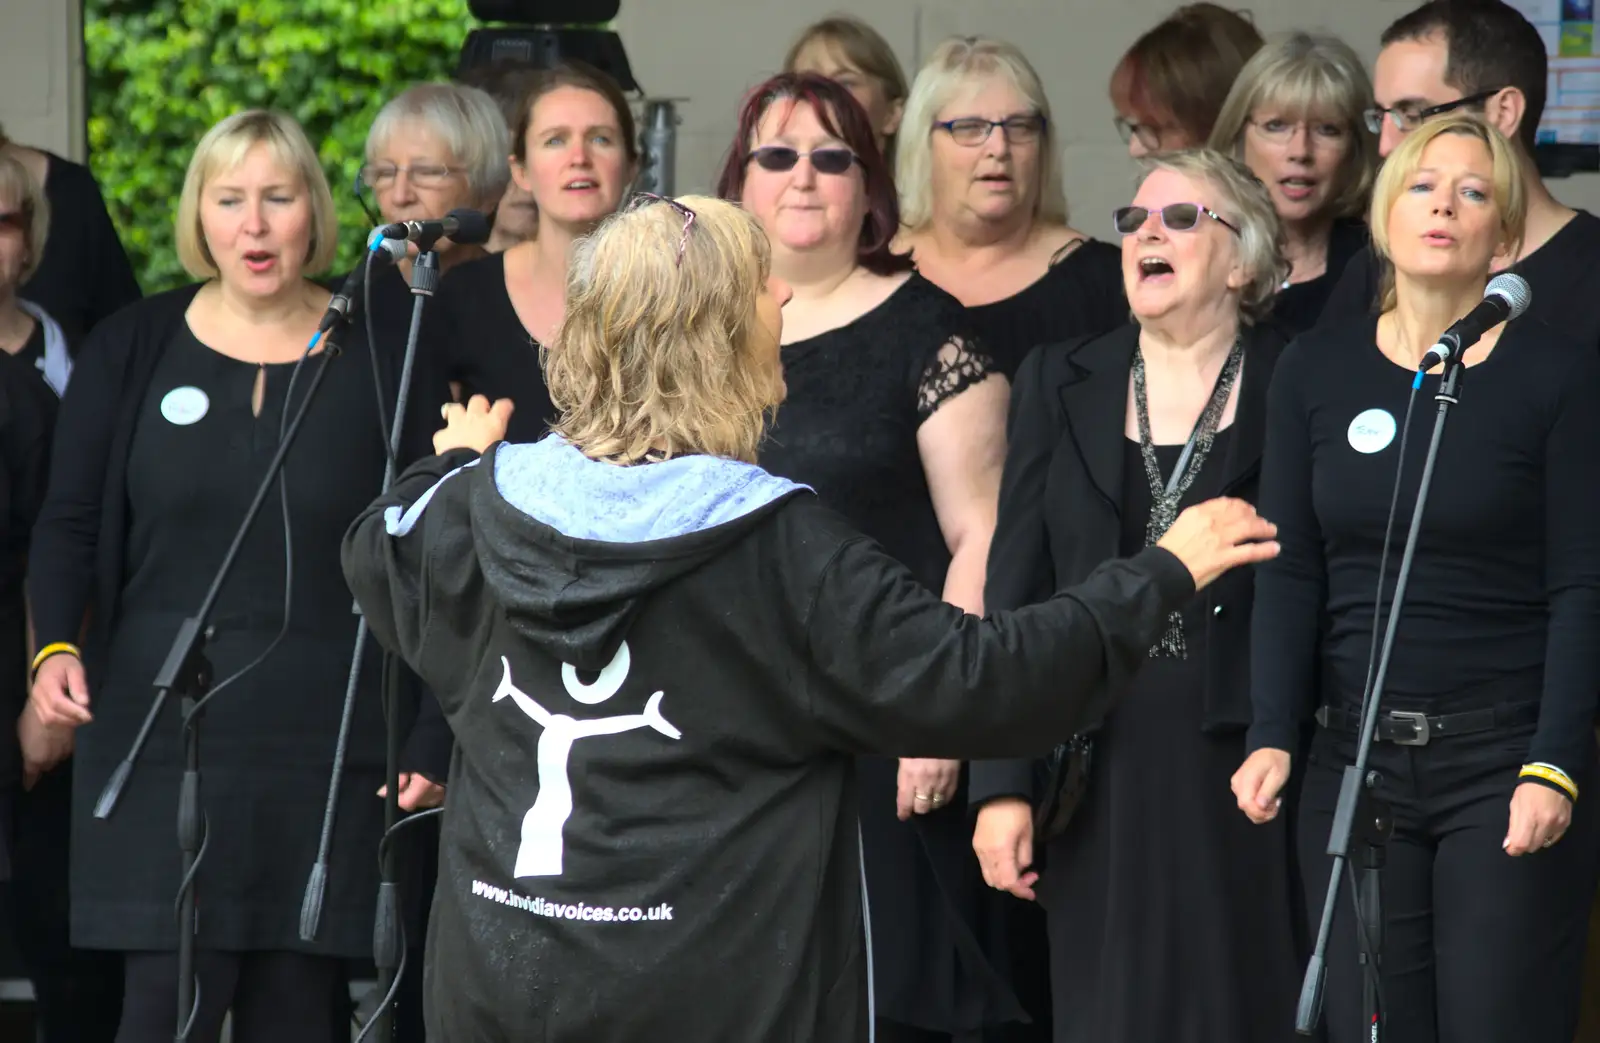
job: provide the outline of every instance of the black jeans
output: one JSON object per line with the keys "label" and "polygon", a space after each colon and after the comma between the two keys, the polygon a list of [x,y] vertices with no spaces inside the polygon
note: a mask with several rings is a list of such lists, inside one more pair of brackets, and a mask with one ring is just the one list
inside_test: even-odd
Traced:
{"label": "black jeans", "polygon": [[[1395,826],[1381,874],[1383,921],[1381,956],[1386,1039],[1401,1043],[1572,1043],[1577,1025],[1588,920],[1600,858],[1600,783],[1594,770],[1581,779],[1570,828],[1555,846],[1513,859],[1501,848],[1509,823],[1509,804],[1534,731],[1531,725],[1434,740],[1424,747],[1375,742],[1368,764],[1381,777],[1375,794],[1391,806]],[[1299,816],[1299,852],[1312,932],[1320,918],[1332,860],[1325,852],[1343,768],[1355,761],[1356,736],[1319,730],[1309,754]],[[1364,1041],[1362,981],[1348,881],[1343,882],[1329,947],[1324,1021],[1329,1043]],[[1349,856],[1360,877],[1361,848],[1352,845]]]}
{"label": "black jeans", "polygon": [[[196,954],[196,972],[199,982],[198,1010],[189,1037],[191,1043],[217,1043],[227,1014],[233,1012],[232,1039],[240,1043],[347,1043],[351,1034],[347,969],[341,959],[288,952],[232,953],[201,949]],[[126,979],[122,1021],[115,1043],[170,1043],[176,1034],[177,957],[175,952],[133,952],[125,954]]]}

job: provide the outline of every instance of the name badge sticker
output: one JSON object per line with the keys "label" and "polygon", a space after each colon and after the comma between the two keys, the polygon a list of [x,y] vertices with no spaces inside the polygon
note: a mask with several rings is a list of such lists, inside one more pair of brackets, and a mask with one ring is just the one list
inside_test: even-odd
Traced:
{"label": "name badge sticker", "polygon": [[196,423],[207,414],[209,407],[209,399],[201,389],[191,386],[185,386],[172,389],[163,397],[160,407],[163,417],[174,425],[187,426]]}
{"label": "name badge sticker", "polygon": [[1350,423],[1347,434],[1348,441],[1352,448],[1364,454],[1375,454],[1387,448],[1393,440],[1397,430],[1396,422],[1392,414],[1383,409],[1373,408],[1359,413]]}

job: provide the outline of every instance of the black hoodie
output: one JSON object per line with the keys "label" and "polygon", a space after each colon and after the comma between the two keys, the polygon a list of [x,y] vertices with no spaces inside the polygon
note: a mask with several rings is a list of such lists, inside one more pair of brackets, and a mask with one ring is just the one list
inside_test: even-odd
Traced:
{"label": "black hoodie", "polygon": [[1083,584],[1041,605],[981,620],[943,602],[804,489],[748,465],[702,456],[628,467],[593,462],[553,435],[534,445],[501,445],[480,459],[462,451],[418,463],[351,528],[344,550],[344,571],[377,639],[403,657],[439,695],[456,736],[425,971],[429,1038],[437,1043],[852,1043],[868,1039],[868,940],[864,936],[852,758],[858,754],[975,758],[1027,755],[1073,732],[1141,661],[1171,613],[1193,596],[1193,579],[1177,559],[1158,547],[1102,567]]}

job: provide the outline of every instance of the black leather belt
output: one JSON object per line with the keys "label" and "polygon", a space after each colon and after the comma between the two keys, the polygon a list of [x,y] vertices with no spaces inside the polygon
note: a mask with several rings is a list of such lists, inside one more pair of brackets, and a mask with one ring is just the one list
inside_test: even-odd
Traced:
{"label": "black leather belt", "polygon": [[[1535,702],[1521,704],[1432,716],[1417,712],[1388,710],[1380,711],[1375,731],[1375,740],[1406,746],[1426,746],[1434,737],[1449,737],[1493,730],[1498,728],[1536,723],[1541,705]],[[1360,715],[1358,711],[1322,706],[1314,715],[1318,724],[1331,730],[1358,734],[1360,729]]]}

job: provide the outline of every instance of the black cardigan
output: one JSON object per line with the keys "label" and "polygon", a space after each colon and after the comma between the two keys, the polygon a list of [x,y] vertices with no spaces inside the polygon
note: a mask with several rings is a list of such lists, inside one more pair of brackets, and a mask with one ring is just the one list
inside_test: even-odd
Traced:
{"label": "black cardigan", "polygon": [[[84,661],[91,693],[100,689],[124,577],[128,523],[126,494],[128,465],[139,412],[163,353],[185,321],[186,311],[201,288],[197,283],[142,300],[101,321],[78,353],[53,437],[48,491],[33,532],[27,583],[38,647],[83,639]],[[439,781],[447,777],[451,738],[436,700],[425,697],[406,743],[401,768]],[[357,353],[330,365],[361,364]]]}
{"label": "black cardigan", "polygon": [[[1009,446],[986,579],[985,604],[988,611],[1012,610],[1042,601],[1074,585],[1121,552],[1125,415],[1132,358],[1138,346],[1139,327],[1133,324],[1095,338],[1035,349],[1017,372],[1008,431]],[[1205,661],[1203,699],[1205,730],[1245,729],[1250,723],[1249,647],[1254,569],[1233,569],[1199,594],[1206,609],[1205,637],[1198,644]],[[1226,495],[1256,501],[1264,434],[1267,390],[1284,342],[1274,329],[1260,326],[1245,328],[1245,363],[1240,375],[1233,433],[1222,468],[1199,476],[1196,491],[1208,497]],[[1033,797],[1033,762],[1026,760],[977,761],[971,765],[968,800],[975,807],[1001,796]]]}

